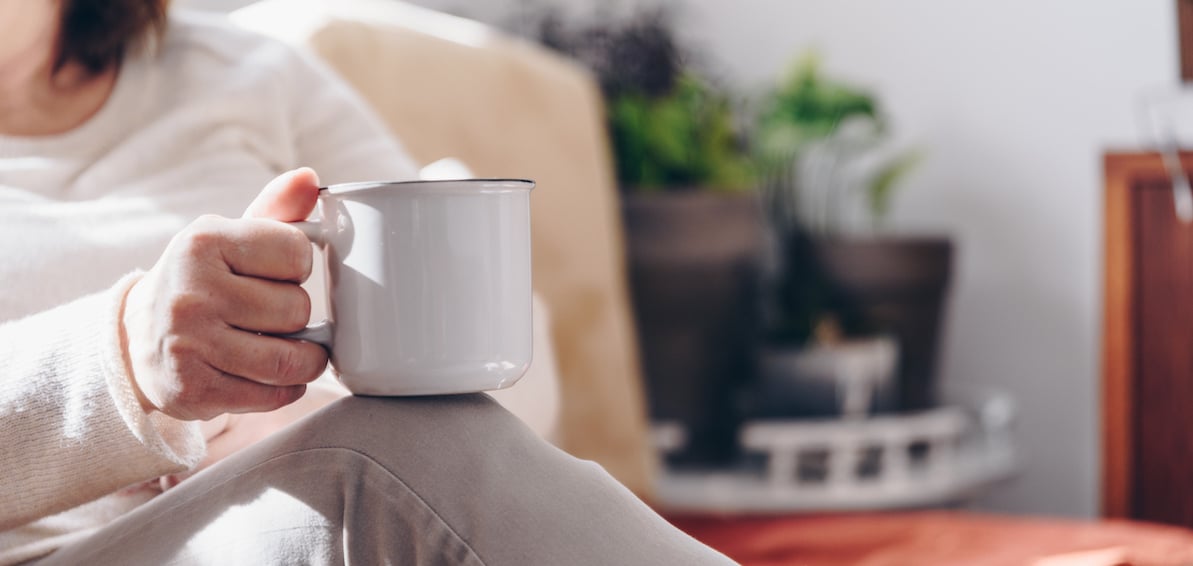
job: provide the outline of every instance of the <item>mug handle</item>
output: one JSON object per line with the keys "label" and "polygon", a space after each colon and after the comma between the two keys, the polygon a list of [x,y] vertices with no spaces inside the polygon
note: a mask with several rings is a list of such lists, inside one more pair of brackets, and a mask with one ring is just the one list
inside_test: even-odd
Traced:
{"label": "mug handle", "polygon": [[[303,340],[319,344],[330,352],[332,348],[333,324],[330,320],[325,319],[319,322],[309,325],[302,330],[293,333],[281,334],[280,337]],[[302,231],[313,244],[321,247],[325,246],[326,241],[323,235],[323,228],[320,222],[314,221],[299,221],[288,223]]]}

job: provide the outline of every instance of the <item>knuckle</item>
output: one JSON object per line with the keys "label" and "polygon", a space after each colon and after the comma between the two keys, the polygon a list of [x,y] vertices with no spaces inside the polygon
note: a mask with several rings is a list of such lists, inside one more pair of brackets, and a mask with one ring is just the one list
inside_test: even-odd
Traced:
{"label": "knuckle", "polygon": [[213,214],[200,214],[192,224],[195,228],[204,227],[210,227],[222,223],[225,219],[219,215]]}
{"label": "knuckle", "polygon": [[217,249],[223,239],[222,229],[226,219],[213,215],[205,215],[198,218],[176,237],[177,244],[183,253],[189,255],[197,255],[213,249]]}
{"label": "knuckle", "polygon": [[185,251],[193,255],[209,250],[213,249],[220,245],[221,235],[214,231],[195,231],[188,234],[186,242]]}
{"label": "knuckle", "polygon": [[232,220],[215,214],[202,214],[195,219],[191,224],[192,229],[197,233],[209,234],[218,232],[224,228],[224,226]]}
{"label": "knuckle", "polygon": [[169,301],[167,307],[170,318],[175,322],[192,321],[202,317],[209,307],[209,301],[197,294],[192,292],[182,292],[174,295]]}
{"label": "knuckle", "polygon": [[187,234],[191,240],[199,240],[212,238],[218,236],[227,220],[219,216],[210,214],[206,214],[198,217],[195,221],[190,224]]}
{"label": "knuckle", "polygon": [[[181,368],[183,363],[197,357],[198,349],[194,343],[189,339],[178,335],[173,335],[165,339],[164,344],[164,350],[168,358],[172,359],[177,366]],[[183,380],[183,385],[187,382]]]}

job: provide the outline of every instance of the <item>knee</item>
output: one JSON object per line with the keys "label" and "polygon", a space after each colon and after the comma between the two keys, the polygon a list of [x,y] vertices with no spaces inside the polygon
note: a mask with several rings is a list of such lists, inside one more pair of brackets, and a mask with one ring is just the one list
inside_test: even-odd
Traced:
{"label": "knee", "polygon": [[336,401],[297,425],[291,433],[285,435],[291,444],[298,443],[307,447],[343,447],[374,455],[420,452],[432,447],[462,449],[473,443],[479,448],[501,441],[528,441],[536,436],[519,419],[485,394],[423,397],[349,397]]}

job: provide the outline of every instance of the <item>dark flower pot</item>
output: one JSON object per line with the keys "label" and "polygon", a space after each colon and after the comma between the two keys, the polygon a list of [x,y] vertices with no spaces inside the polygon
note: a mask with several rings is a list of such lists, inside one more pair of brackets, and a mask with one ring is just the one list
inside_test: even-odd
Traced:
{"label": "dark flower pot", "polygon": [[871,332],[891,334],[899,341],[900,360],[896,382],[898,408],[906,411],[926,409],[936,405],[938,385],[936,369],[941,321],[952,270],[953,246],[949,239],[933,237],[905,238],[886,237],[882,238],[851,238],[817,239],[812,243],[817,262],[838,303],[847,306]]}
{"label": "dark flower pot", "polygon": [[868,339],[852,340],[828,346],[784,347],[763,346],[757,353],[757,381],[743,402],[750,418],[809,419],[838,418],[856,418],[892,412],[895,402],[894,377],[897,368],[898,348],[896,341],[889,336]]}
{"label": "dark flower pot", "polygon": [[739,418],[734,403],[739,386],[751,375],[751,351],[756,332],[757,272],[761,235],[760,212],[754,195],[688,191],[626,195],[623,201],[631,290],[652,420],[679,422],[688,431],[686,451],[675,456],[676,463],[707,464],[723,463],[734,457]]}

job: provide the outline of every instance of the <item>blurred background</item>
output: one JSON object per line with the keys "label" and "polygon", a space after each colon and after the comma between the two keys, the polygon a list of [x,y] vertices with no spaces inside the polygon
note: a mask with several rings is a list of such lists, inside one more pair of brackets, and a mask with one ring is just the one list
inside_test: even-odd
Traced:
{"label": "blurred background", "polygon": [[[807,449],[807,439],[835,438],[860,452],[850,462],[862,475],[881,476],[896,469],[872,455],[893,433],[911,445],[905,459],[957,458],[974,473],[938,491],[898,478],[873,500],[1090,519],[1102,510],[1103,156],[1109,151],[1151,148],[1146,94],[1179,85],[1178,10],[1173,0],[956,2],[952,0],[681,0],[658,2],[412,0],[412,4],[473,19],[547,46],[589,69],[600,83],[623,208],[630,286],[655,443],[664,452],[660,497],[680,507],[732,510],[737,480],[773,486],[775,473],[793,473],[802,481],[837,474],[823,460],[834,447]],[[182,0],[180,6],[226,12],[249,4],[238,0]],[[811,492],[824,507],[865,508],[865,501]],[[887,433],[853,426],[869,417],[879,419]],[[771,501],[785,497],[780,490],[741,495]],[[795,471],[773,469],[781,459]]]}

